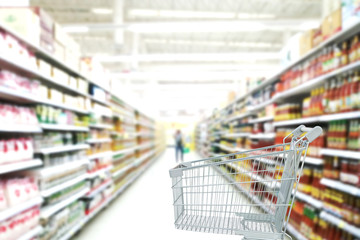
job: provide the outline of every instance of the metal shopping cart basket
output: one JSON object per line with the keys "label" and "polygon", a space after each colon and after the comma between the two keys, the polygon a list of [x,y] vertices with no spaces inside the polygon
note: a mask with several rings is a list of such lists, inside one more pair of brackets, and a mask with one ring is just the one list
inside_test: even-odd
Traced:
{"label": "metal shopping cart basket", "polygon": [[309,144],[323,133],[321,127],[309,128],[302,125],[285,137],[282,144],[200,160],[182,163],[170,170],[170,176],[172,180],[173,200],[176,228],[185,230],[226,234],[233,234],[242,235],[246,239],[284,239],[287,225],[303,166]]}

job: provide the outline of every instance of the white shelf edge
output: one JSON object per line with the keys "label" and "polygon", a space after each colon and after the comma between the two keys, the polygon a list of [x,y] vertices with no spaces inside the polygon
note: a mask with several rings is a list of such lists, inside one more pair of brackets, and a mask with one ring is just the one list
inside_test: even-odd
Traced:
{"label": "white shelf edge", "polygon": [[6,128],[5,125],[2,129],[0,126],[0,132],[9,132],[26,133],[41,133],[42,131],[41,127],[38,125],[30,126],[32,125],[12,125],[6,124]]}
{"label": "white shelf edge", "polygon": [[30,168],[38,167],[43,165],[43,163],[41,159],[34,159],[32,160],[25,160],[17,162],[11,163],[1,164],[0,167],[0,174],[8,173],[17,171],[24,170]]}
{"label": "white shelf edge", "polygon": [[273,139],[277,136],[276,135],[275,133],[260,133],[256,134],[250,134],[249,137],[255,139]]}
{"label": "white shelf edge", "polygon": [[43,198],[39,196],[22,203],[14,206],[12,206],[7,208],[6,210],[0,211],[0,221],[2,221],[14,216],[28,209],[37,205],[41,205],[42,201],[43,203]]}
{"label": "white shelf edge", "polygon": [[86,179],[87,178],[87,174],[83,174],[65,182],[57,185],[45,190],[41,190],[41,195],[45,198],[50,196],[55,193],[60,191],[77,184],[78,183]]}
{"label": "white shelf edge", "polygon": [[341,181],[324,178],[323,177],[320,181],[320,183],[328,187],[339,190],[339,191],[346,192],[350,194],[355,196],[360,197],[360,188],[353,186],[349,184],[343,183]]}
{"label": "white shelf edge", "polygon": [[102,185],[97,187],[95,190],[91,190],[90,188],[90,191],[83,197],[88,198],[92,198],[98,194],[103,191],[114,182],[110,179],[105,182],[107,183],[102,183]]}
{"label": "white shelf edge", "polygon": [[113,127],[112,125],[108,124],[89,124],[89,128],[93,128],[104,129],[112,129]]}
{"label": "white shelf edge", "polygon": [[66,152],[82,150],[90,148],[89,147],[89,145],[85,144],[77,144],[73,145],[57,146],[55,147],[43,148],[39,150],[36,150],[35,153],[43,154],[46,155],[55,153]]}
{"label": "white shelf edge", "polygon": [[316,208],[320,209],[324,206],[323,205],[322,201],[316,199],[309,195],[302,192],[298,190],[296,193],[295,197],[310,204],[311,205],[316,207]]}
{"label": "white shelf edge", "polygon": [[360,228],[358,228],[350,224],[345,221],[334,216],[324,211],[323,210],[320,214],[320,218],[324,219],[325,220],[346,231],[359,238],[360,238]]}
{"label": "white shelf edge", "polygon": [[356,159],[360,159],[360,152],[356,151],[344,150],[332,149],[326,148],[322,148],[320,152],[322,155],[331,156],[335,156],[347,158]]}
{"label": "white shelf edge", "polygon": [[105,151],[107,152],[94,153],[96,154],[89,155],[86,157],[90,160],[91,160],[99,158],[103,158],[112,156],[113,152],[111,151]]}
{"label": "white shelf edge", "polygon": [[98,139],[94,138],[95,139],[87,139],[86,142],[90,144],[103,143],[111,142],[113,140],[110,138],[102,138]]}
{"label": "white shelf edge", "polygon": [[309,240],[304,236],[296,229],[289,223],[287,224],[287,228],[286,230],[298,240]]}
{"label": "white shelf edge", "polygon": [[305,159],[305,163],[315,165],[323,165],[324,161],[322,158],[318,158],[310,157],[307,156]]}
{"label": "white shelf edge", "polygon": [[73,202],[80,198],[84,195],[89,191],[89,188],[87,187],[81,190],[73,195],[57,203],[43,207],[42,209],[41,207],[41,212],[40,216],[42,219],[46,219],[48,218],[58,211],[67,206]]}
{"label": "white shelf edge", "polygon": [[90,179],[97,177],[99,175],[112,169],[113,167],[111,164],[110,166],[103,168],[94,172],[90,173],[87,174],[87,178]]}
{"label": "white shelf edge", "polygon": [[267,116],[269,117],[264,117],[258,118],[251,120],[249,120],[249,123],[253,123],[251,124],[257,123],[271,121],[273,121],[274,117],[272,116]]}
{"label": "white shelf edge", "polygon": [[42,129],[47,130],[55,130],[70,131],[74,131],[85,132],[89,131],[89,128],[87,127],[77,126],[73,125],[55,124],[51,124],[41,123],[40,125]]}
{"label": "white shelf edge", "polygon": [[113,173],[112,172],[112,177],[115,178],[117,178],[122,175],[128,170],[133,167],[134,167],[134,163],[131,163],[129,164],[124,167]]}
{"label": "white shelf edge", "polygon": [[89,162],[89,160],[87,159],[79,159],[81,160],[77,160],[62,164],[49,167],[42,168],[34,171],[42,177],[47,177],[53,175],[54,173],[56,174],[66,172],[64,173],[68,172],[65,170],[70,170],[74,169],[83,165],[87,165]]}
{"label": "white shelf edge", "polygon": [[34,238],[36,236],[42,233],[43,231],[43,230],[42,226],[37,226],[30,230],[26,233],[19,237],[17,240],[30,240]]}
{"label": "white shelf edge", "polygon": [[128,152],[132,152],[135,151],[135,147],[130,147],[132,148],[121,149],[123,150],[115,151],[113,152],[113,156],[120,155],[118,154],[123,154]]}

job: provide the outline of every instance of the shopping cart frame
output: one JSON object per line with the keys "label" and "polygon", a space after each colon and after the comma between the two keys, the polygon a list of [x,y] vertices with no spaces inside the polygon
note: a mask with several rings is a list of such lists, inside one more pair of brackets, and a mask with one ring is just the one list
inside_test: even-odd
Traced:
{"label": "shopping cart frame", "polygon": [[[181,163],[169,171],[172,182],[175,223],[176,228],[195,231],[242,235],[247,239],[283,239],[286,234],[286,230],[305,159],[307,150],[310,143],[323,133],[321,127],[309,128],[302,125],[285,137],[282,144],[235,153],[194,161]],[[224,166],[232,168],[234,173],[213,174],[211,168],[221,172]],[[234,175],[235,181],[223,184],[220,178],[225,177],[229,178],[229,174]],[[244,204],[239,195],[245,195],[250,199],[251,203]],[[275,164],[275,168],[264,169],[262,164]],[[260,199],[270,202],[265,205]],[[256,212],[259,208],[261,213]],[[291,137],[291,141],[286,142]],[[269,173],[272,177],[268,178]]]}

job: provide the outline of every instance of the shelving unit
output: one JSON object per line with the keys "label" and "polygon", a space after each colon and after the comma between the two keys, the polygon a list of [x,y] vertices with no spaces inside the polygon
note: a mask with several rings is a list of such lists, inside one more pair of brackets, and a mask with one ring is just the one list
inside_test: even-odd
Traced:
{"label": "shelving unit", "polygon": [[[354,35],[359,33],[360,21],[347,28],[343,29],[320,44],[302,57],[276,72],[276,73],[243,95],[238,97],[222,109],[216,111],[209,117],[199,124],[196,130],[196,150],[205,158],[212,156],[220,156],[224,154],[244,151],[259,146],[273,145],[280,142],[276,133],[277,130],[285,132],[302,124],[309,126],[320,125],[324,128],[335,121],[354,120],[360,120],[360,111],[356,110],[333,113],[325,113],[320,115],[289,120],[278,121],[274,110],[275,104],[292,103],[302,104],[303,99],[309,96],[312,90],[337,77],[356,70],[360,70],[360,61],[356,61],[340,67],[332,71],[328,71],[321,75],[305,81],[299,77],[299,81],[293,86],[285,86],[283,91],[281,85],[276,87],[270,85],[282,82],[287,80],[284,74],[291,69],[296,75],[299,71],[306,70],[303,63],[325,49],[348,39]],[[325,158],[335,157],[355,162],[360,158],[359,152],[351,150],[342,150],[320,147],[315,144],[308,154],[305,160],[305,168],[321,172],[325,163]],[[323,211],[320,215],[329,217],[322,217],[325,221],[347,231],[355,236],[354,228],[344,228],[338,225],[339,221],[335,220],[331,214],[325,212],[324,202],[300,191],[297,191],[296,200],[304,202],[309,205]],[[343,182],[322,177],[319,182],[327,189],[332,189],[355,196],[360,198],[360,191],[358,187]],[[297,239],[307,239],[304,235],[292,226],[288,226],[288,231]],[[275,133],[254,133],[265,128],[265,123],[269,130],[273,125]],[[274,163],[265,159],[258,159],[265,164],[273,165]],[[232,168],[236,168],[241,172],[245,172],[237,166],[228,165]],[[225,178],[232,182],[234,180],[225,174]],[[326,135],[322,143],[326,144]],[[272,87],[272,92],[265,92]],[[206,139],[199,137],[206,134]],[[259,201],[249,196],[254,202]],[[326,190],[320,189],[320,194]],[[255,175],[255,179],[261,177]],[[345,225],[352,225],[345,222]]]}
{"label": "shelving unit", "polygon": [[[101,84],[99,79],[94,79],[79,72],[75,66],[70,66],[47,52],[40,47],[26,40],[4,25],[0,24],[0,29],[13,37],[34,54],[38,58],[56,68],[73,77],[84,80],[89,87],[85,92],[68,84],[66,79],[60,80],[42,72],[35,65],[24,64],[13,56],[1,55],[0,60],[1,69],[7,70],[22,76],[37,79],[41,84],[74,97],[80,97],[91,104],[84,109],[73,105],[42,98],[36,95],[0,86],[0,99],[5,100],[13,105],[20,104],[26,104],[30,107],[41,105],[49,106],[70,112],[78,117],[89,117],[91,120],[82,120],[71,125],[45,123],[41,122],[33,125],[14,125],[10,122],[0,129],[0,133],[8,134],[13,133],[26,135],[54,133],[69,134],[82,134],[84,140],[77,141],[72,145],[55,146],[50,144],[45,148],[36,149],[33,154],[38,154],[41,159],[32,159],[0,166],[0,174],[15,173],[23,170],[36,175],[40,178],[57,177],[59,173],[66,175],[80,167],[89,169],[95,159],[106,158],[115,162],[119,155],[134,154],[137,161],[131,162],[122,170],[112,175],[118,176],[121,174],[130,179],[123,186],[112,193],[110,197],[91,213],[69,229],[60,239],[69,239],[92,218],[112,201],[140,175],[164,150],[164,146],[155,144],[157,127],[152,119],[121,100],[117,94]],[[110,171],[114,167],[111,163],[108,167],[93,172],[70,178],[66,181],[38,193],[43,197],[39,197],[0,212],[0,222],[34,206],[39,206],[41,210],[40,216],[43,228],[40,224],[22,236],[20,240],[29,240],[41,234],[46,227],[47,222],[57,213],[76,201],[82,201],[86,198],[91,198],[96,196],[106,189],[110,188],[117,184],[111,180],[90,192],[89,188],[83,187],[59,202],[50,205],[46,203],[41,206],[44,199],[84,181],[88,181]],[[122,119],[123,123],[135,125],[133,131],[125,127],[120,135],[126,140],[133,139],[134,146],[124,148],[120,150],[111,149],[107,151],[95,154],[91,154],[93,145],[107,144],[111,148],[114,140],[110,134],[116,127],[114,118]],[[49,162],[57,154],[78,154],[81,159],[52,166]],[[91,86],[96,86],[105,91],[107,95],[106,101],[90,94]],[[97,130],[109,132],[102,138],[91,137],[92,132]],[[108,108],[109,112],[103,112],[94,107],[95,104]],[[93,120],[94,115],[103,118]],[[126,176],[126,169],[131,169],[130,173]],[[144,151],[154,147],[155,151]],[[135,128],[136,121],[138,123],[139,129]],[[135,119],[140,115],[142,119]],[[144,139],[149,142],[144,144]],[[120,133],[116,131],[115,136]],[[85,151],[88,156],[84,156]]]}

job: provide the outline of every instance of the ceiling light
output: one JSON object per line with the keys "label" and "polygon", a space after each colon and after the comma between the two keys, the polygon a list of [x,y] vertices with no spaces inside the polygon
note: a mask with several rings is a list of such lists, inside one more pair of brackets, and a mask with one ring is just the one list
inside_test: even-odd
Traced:
{"label": "ceiling light", "polygon": [[106,15],[114,13],[113,12],[113,10],[112,9],[102,8],[94,8],[90,10],[92,11],[92,12],[96,14],[102,15]]}
{"label": "ceiling light", "polygon": [[190,11],[168,10],[164,10],[142,9],[132,9],[127,12],[130,17],[135,17],[166,18],[170,18],[193,19],[236,19],[234,18],[243,19],[270,19],[277,17],[273,14],[268,14],[246,13],[224,12],[195,11]]}
{"label": "ceiling light", "polygon": [[266,25],[260,22],[249,21],[233,22],[226,21],[228,22],[217,21],[210,24],[207,22],[178,22],[152,23],[145,23],[133,24],[128,27],[128,30],[135,32],[150,33],[159,32],[157,33],[168,32],[166,33],[173,32],[251,32],[262,31],[266,29]]}
{"label": "ceiling light", "polygon": [[87,26],[82,26],[78,25],[80,26],[72,25],[74,26],[67,26],[63,27],[64,31],[68,32],[69,33],[84,33],[89,32],[89,27]]}
{"label": "ceiling light", "polygon": [[199,54],[157,54],[131,55],[105,56],[101,57],[97,57],[99,61],[104,62],[129,62],[133,61],[146,62],[179,62],[183,61],[194,62],[211,62],[213,61],[218,62],[222,62],[246,60],[258,60],[279,59],[280,57],[279,52],[241,52],[239,53],[221,53]]}

